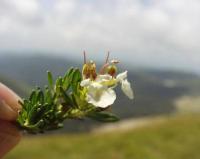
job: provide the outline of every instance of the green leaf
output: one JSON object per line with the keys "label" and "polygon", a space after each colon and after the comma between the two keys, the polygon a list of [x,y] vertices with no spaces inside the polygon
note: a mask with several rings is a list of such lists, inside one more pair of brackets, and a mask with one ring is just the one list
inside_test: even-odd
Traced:
{"label": "green leaf", "polygon": [[45,90],[45,102],[49,104],[52,104],[53,102],[53,100],[51,92],[47,87]]}
{"label": "green leaf", "polygon": [[56,81],[56,86],[58,86],[58,87],[62,85],[62,77],[60,75]]}
{"label": "green leaf", "polygon": [[66,103],[69,104],[71,105],[69,106],[73,106],[73,103],[71,99],[68,95],[61,86],[60,89],[60,91],[63,96]]}
{"label": "green leaf", "polygon": [[29,99],[33,105],[36,104],[37,100],[37,94],[35,90],[32,90],[31,94],[29,98]]}
{"label": "green leaf", "polygon": [[119,118],[114,115],[114,114],[106,112],[92,112],[87,115],[88,117],[97,121],[104,122],[114,122],[119,121]]}
{"label": "green leaf", "polygon": [[74,94],[71,94],[71,97],[73,102],[73,106],[78,107],[79,106],[77,102],[76,98]]}
{"label": "green leaf", "polygon": [[80,73],[79,69],[75,69],[74,71],[73,78],[73,82],[81,82],[82,78],[81,75],[81,71]]}
{"label": "green leaf", "polygon": [[35,133],[40,132],[44,131],[41,129],[39,129],[45,125],[44,120],[40,119],[42,120],[39,120],[36,124],[27,126],[28,127],[23,127],[30,133],[32,133],[37,134]]}
{"label": "green leaf", "polygon": [[44,95],[42,91],[40,90],[38,93],[37,97],[37,101],[41,104],[45,103],[44,102]]}
{"label": "green leaf", "polygon": [[54,81],[53,83],[53,77],[50,71],[47,71],[48,76],[48,80],[49,86],[52,90],[53,89],[53,85]]}
{"label": "green leaf", "polygon": [[64,80],[70,76],[74,69],[72,66],[70,69],[69,68],[64,77]]}
{"label": "green leaf", "polygon": [[70,87],[72,79],[72,74],[74,70],[74,68],[70,68],[65,75],[63,79],[63,88],[66,92]]}
{"label": "green leaf", "polygon": [[62,85],[62,77],[60,75],[56,81],[56,92],[59,96],[60,88]]}
{"label": "green leaf", "polygon": [[46,107],[42,105],[37,105],[39,106],[35,106],[33,110],[32,111],[32,112],[29,116],[29,122],[31,123],[35,123],[39,121],[41,118],[42,120],[42,117],[45,113],[47,111],[47,107]]}
{"label": "green leaf", "polygon": [[72,84],[72,89],[75,94],[77,93],[78,86],[82,79],[81,77],[81,73],[80,73],[79,69],[75,69],[73,72],[71,86]]}

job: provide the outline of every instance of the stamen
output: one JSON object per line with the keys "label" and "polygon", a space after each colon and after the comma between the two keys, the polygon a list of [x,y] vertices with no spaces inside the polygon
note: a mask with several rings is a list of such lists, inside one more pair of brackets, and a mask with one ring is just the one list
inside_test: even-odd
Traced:
{"label": "stamen", "polygon": [[104,74],[105,73],[105,69],[109,66],[109,63],[105,63],[107,64],[104,64],[101,68],[99,72],[100,74]]}
{"label": "stamen", "polygon": [[88,63],[87,62],[86,56],[86,52],[85,51],[83,52],[84,58],[84,64]]}
{"label": "stamen", "polygon": [[105,73],[105,69],[109,66],[109,62],[110,52],[108,51],[105,63],[101,68],[99,72],[100,74],[104,74]]}
{"label": "stamen", "polygon": [[108,51],[105,64],[107,64],[109,62],[110,52]]}

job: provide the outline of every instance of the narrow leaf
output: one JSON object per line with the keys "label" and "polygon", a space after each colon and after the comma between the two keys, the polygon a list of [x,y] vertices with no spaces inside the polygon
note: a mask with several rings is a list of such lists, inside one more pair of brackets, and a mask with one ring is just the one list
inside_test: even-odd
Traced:
{"label": "narrow leaf", "polygon": [[71,105],[72,107],[73,105],[73,103],[71,99],[68,95],[61,86],[60,89],[60,90],[63,96],[66,103]]}
{"label": "narrow leaf", "polygon": [[41,104],[45,103],[44,102],[44,95],[42,91],[40,90],[38,93],[37,97],[37,101]]}
{"label": "narrow leaf", "polygon": [[93,119],[97,121],[104,122],[114,122],[119,121],[119,118],[114,115],[115,114],[104,112],[93,112],[89,114],[88,117]]}
{"label": "narrow leaf", "polygon": [[53,85],[54,81],[53,83],[53,77],[50,71],[47,71],[48,76],[48,80],[49,86],[52,90],[53,89]]}

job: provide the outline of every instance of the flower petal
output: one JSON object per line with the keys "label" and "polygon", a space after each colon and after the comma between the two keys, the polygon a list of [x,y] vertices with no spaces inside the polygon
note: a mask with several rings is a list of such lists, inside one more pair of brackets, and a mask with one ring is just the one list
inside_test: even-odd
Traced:
{"label": "flower petal", "polygon": [[118,82],[119,80],[121,82],[127,78],[127,75],[128,71],[125,71],[125,72],[118,74],[116,78]]}
{"label": "flower petal", "polygon": [[98,82],[107,81],[112,80],[112,76],[111,76],[107,74],[103,75],[98,75],[97,79],[95,80]]}
{"label": "flower petal", "polygon": [[91,81],[90,79],[84,79],[86,80],[82,80],[80,84],[82,87],[85,87],[90,85]]}
{"label": "flower petal", "polygon": [[99,91],[97,94],[93,94],[92,92],[88,93],[87,97],[88,103],[90,103],[97,107],[105,108],[113,104],[116,99],[116,95],[115,91],[110,88],[102,90],[100,94],[99,95]]}
{"label": "flower petal", "polygon": [[134,94],[132,89],[131,86],[130,82],[127,81],[129,80],[124,80],[123,79],[121,88],[122,90],[125,94],[126,95],[131,99],[135,98],[134,97]]}
{"label": "flower petal", "polygon": [[106,87],[112,87],[117,84],[117,83],[116,79],[115,79],[111,76],[107,74],[103,75],[98,75],[97,79],[94,81],[99,83]]}
{"label": "flower petal", "polygon": [[94,91],[101,91],[99,90],[103,89],[104,86],[101,84],[97,82],[92,82],[88,87],[89,90]]}

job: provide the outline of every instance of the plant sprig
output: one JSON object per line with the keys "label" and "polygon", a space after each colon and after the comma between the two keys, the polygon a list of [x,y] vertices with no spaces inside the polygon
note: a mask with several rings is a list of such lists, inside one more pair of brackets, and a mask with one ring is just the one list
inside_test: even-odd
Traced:
{"label": "plant sprig", "polygon": [[105,122],[113,122],[119,119],[113,114],[109,113],[105,111],[107,109],[98,108],[91,104],[86,101],[86,91],[84,87],[81,87],[82,76],[80,70],[75,68],[70,68],[63,77],[59,76],[55,81],[50,71],[47,72],[48,76],[48,85],[43,89],[39,88],[33,89],[28,99],[23,99],[20,103],[22,107],[17,120],[18,125],[21,129],[26,131],[29,133],[42,133],[46,131],[58,129],[63,127],[63,121],[69,119],[79,119],[90,118],[98,121]]}

